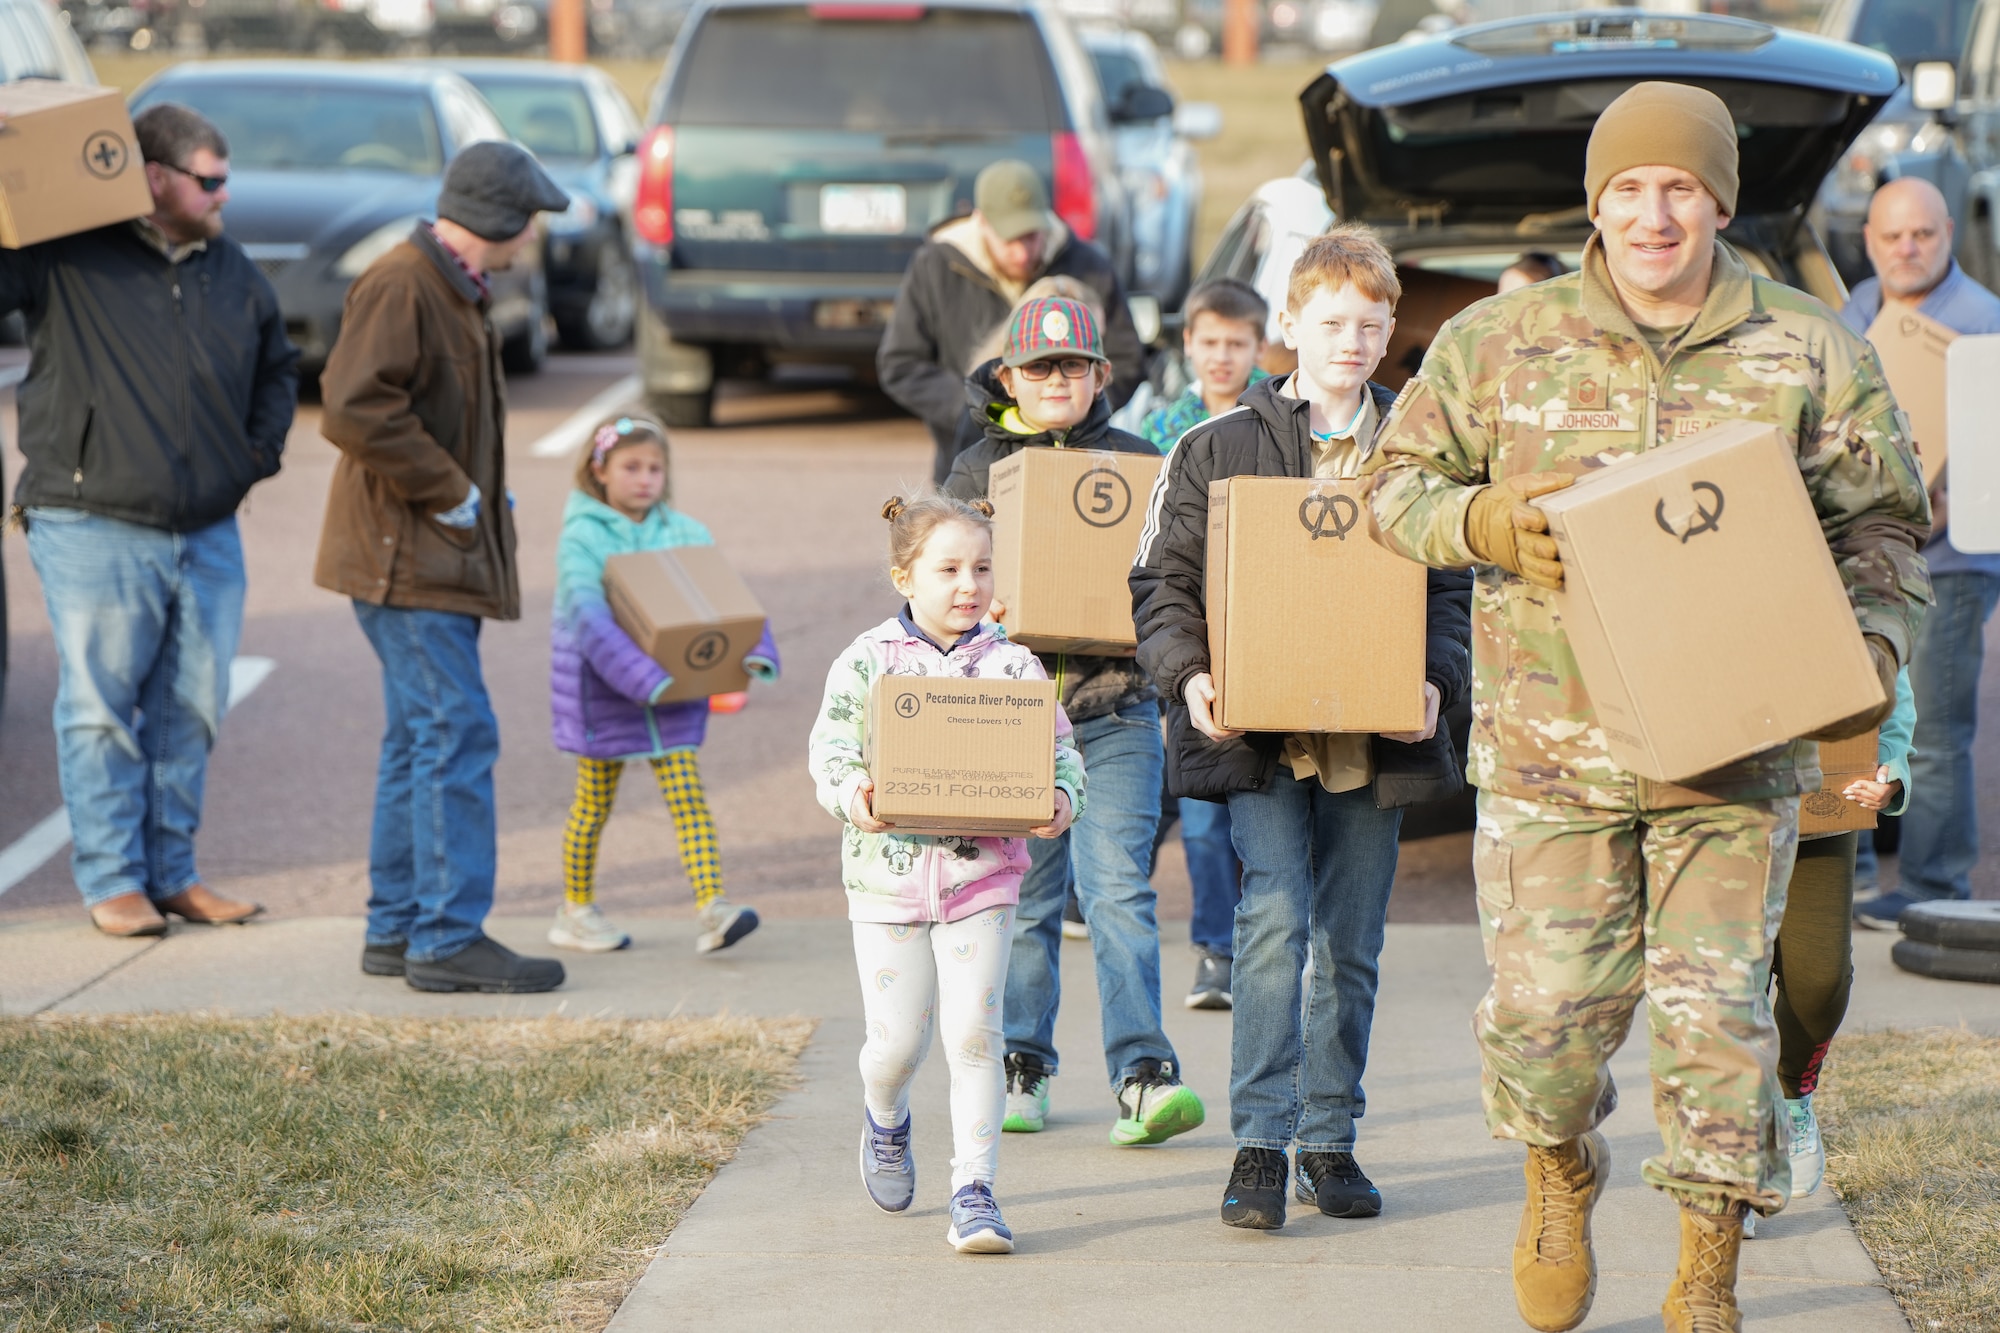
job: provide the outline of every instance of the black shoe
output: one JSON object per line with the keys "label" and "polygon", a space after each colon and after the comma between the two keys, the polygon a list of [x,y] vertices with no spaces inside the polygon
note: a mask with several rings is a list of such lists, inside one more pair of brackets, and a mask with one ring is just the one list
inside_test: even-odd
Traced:
{"label": "black shoe", "polygon": [[1232,1008],[1231,980],[1232,958],[1202,949],[1193,986],[1185,1002],[1188,1009],[1227,1010]]}
{"label": "black shoe", "polygon": [[1377,1189],[1364,1174],[1352,1154],[1343,1152],[1301,1151],[1297,1155],[1296,1195],[1300,1202],[1315,1204],[1323,1215],[1341,1218],[1365,1218],[1378,1216],[1381,1211],[1381,1199]]}
{"label": "black shoe", "polygon": [[562,964],[554,960],[521,956],[483,935],[471,945],[447,958],[427,963],[405,962],[406,983],[412,988],[430,992],[535,993],[553,990],[561,985],[566,977]]}
{"label": "black shoe", "polygon": [[361,969],[366,975],[396,977],[405,975],[405,957],[407,941],[393,944],[365,944],[362,956]]}
{"label": "black shoe", "polygon": [[1284,1225],[1286,1210],[1285,1185],[1288,1172],[1284,1151],[1258,1148],[1239,1148],[1221,1209],[1221,1219],[1228,1225],[1252,1229],[1279,1229]]}

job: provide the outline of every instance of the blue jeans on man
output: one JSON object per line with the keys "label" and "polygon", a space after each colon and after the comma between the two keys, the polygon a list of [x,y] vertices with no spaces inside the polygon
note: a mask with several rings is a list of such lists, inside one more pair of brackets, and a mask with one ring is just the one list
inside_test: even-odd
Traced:
{"label": "blue jeans on man", "polygon": [[201,817],[207,762],[227,706],[230,668],[241,634],[246,580],[241,542],[234,516],[192,532],[172,532],[76,509],[36,506],[27,511],[29,553],[40,580],[60,664],[54,715],[61,789],[72,829],[72,876],[87,907],[140,891],[156,904],[200,883],[193,846]]}
{"label": "blue jeans on man", "polygon": [[493,769],[499,754],[498,726],[483,682],[478,651],[481,618],[465,614],[377,605],[356,600],[357,619],[382,664],[386,720],[378,770],[369,864],[371,886],[366,938],[369,947],[407,943],[406,960],[426,964],[451,957],[478,940],[493,900],[497,851]]}
{"label": "blue jeans on man", "polygon": [[[1234,845],[1244,870],[1234,932],[1231,1126],[1238,1148],[1350,1153],[1366,1102],[1360,1082],[1365,1069],[1389,896],[1397,862],[1401,809],[1378,810],[1371,787],[1329,794],[1315,777],[1299,781],[1282,761],[1265,787],[1230,793],[1228,804]],[[1301,979],[1309,955],[1313,964],[1310,991]]]}
{"label": "blue jeans on man", "polygon": [[1185,856],[1192,890],[1191,942],[1199,949],[1224,958],[1232,957],[1235,912],[1241,895],[1240,865],[1233,845],[1229,807],[1226,803],[1179,797],[1178,810]]}
{"label": "blue jeans on man", "polygon": [[1032,864],[1022,882],[1003,1010],[1007,1053],[1034,1055],[1052,1074],[1058,1067],[1053,1035],[1060,999],[1059,956],[1063,903],[1072,875],[1091,938],[1107,1070],[1114,1092],[1145,1058],[1167,1063],[1176,1059],[1162,1026],[1156,896],[1149,879],[1164,769],[1158,705],[1148,702],[1076,724],[1073,738],[1083,757],[1089,785],[1084,815],[1059,839],[1029,841]]}
{"label": "blue jeans on man", "polygon": [[1933,575],[1934,603],[1925,616],[1912,649],[1909,670],[1916,711],[1909,804],[1902,818],[1898,897],[1911,901],[1970,898],[1970,876],[1979,854],[1973,745],[1976,732],[1985,625],[2000,600],[2000,576],[1967,570]]}

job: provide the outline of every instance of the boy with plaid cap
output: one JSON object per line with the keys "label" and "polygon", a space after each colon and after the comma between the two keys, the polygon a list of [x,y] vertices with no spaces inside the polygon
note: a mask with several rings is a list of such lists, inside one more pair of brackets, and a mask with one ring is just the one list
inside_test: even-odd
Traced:
{"label": "boy with plaid cap", "polygon": [[[1180,1083],[1177,1057],[1162,1027],[1157,903],[1150,879],[1164,768],[1157,691],[1132,658],[1052,654],[1041,660],[1058,689],[1091,781],[1091,801],[1075,825],[1058,839],[1030,843],[1031,867],[1022,883],[1004,1004],[1008,1100],[1005,1130],[1033,1133],[1043,1128],[1057,1059],[1053,1037],[1059,998],[1058,956],[1064,900],[1072,875],[1092,939],[1107,1070],[1120,1110],[1110,1138],[1117,1145],[1154,1144],[1202,1124],[1205,1113],[1198,1095]],[[1158,456],[1146,440],[1111,427],[1105,392],[1111,378],[1097,317],[1083,303],[1060,297],[1025,301],[1010,318],[1001,356],[978,367],[967,379],[968,400],[984,438],[958,456],[945,489],[969,500],[986,495],[991,465],[1026,447],[1082,448]]]}

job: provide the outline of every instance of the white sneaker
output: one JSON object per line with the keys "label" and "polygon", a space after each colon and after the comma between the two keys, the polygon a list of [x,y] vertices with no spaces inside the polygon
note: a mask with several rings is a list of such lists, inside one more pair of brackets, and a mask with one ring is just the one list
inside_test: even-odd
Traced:
{"label": "white sneaker", "polygon": [[1826,1155],[1810,1094],[1798,1099],[1786,1099],[1785,1104],[1790,1120],[1790,1163],[1792,1179],[1792,1198],[1804,1197],[1816,1192],[1822,1182],[1826,1165]]}
{"label": "white sneaker", "polygon": [[547,937],[549,942],[557,947],[586,952],[606,952],[624,949],[630,945],[631,937],[611,924],[595,904],[577,905],[565,902],[559,909]]}
{"label": "white sneaker", "polygon": [[697,936],[696,949],[698,953],[707,953],[731,946],[755,930],[760,923],[758,915],[752,908],[731,905],[725,898],[717,897],[698,913],[698,919],[704,928],[703,933]]}

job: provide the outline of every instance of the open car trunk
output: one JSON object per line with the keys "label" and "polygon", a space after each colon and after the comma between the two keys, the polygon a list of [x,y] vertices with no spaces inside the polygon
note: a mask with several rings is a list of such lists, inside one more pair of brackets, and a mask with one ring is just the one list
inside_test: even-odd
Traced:
{"label": "open car trunk", "polygon": [[1741,182],[1736,216],[1724,234],[1758,270],[1838,306],[1847,293],[1805,215],[1824,176],[1901,82],[1895,63],[1880,53],[1739,19],[1619,10],[1533,17],[1467,27],[1445,38],[1381,48],[1332,64],[1303,91],[1301,102],[1316,175],[1337,220],[1370,223],[1401,260],[1405,294],[1379,378],[1392,388],[1413,372],[1436,329],[1456,311],[1494,290],[1489,275],[1435,270],[1419,257],[1458,250],[1578,250],[1591,232],[1583,184],[1588,138],[1602,109],[1635,83],[1660,79],[1708,88],[1722,99],[1737,120]]}

